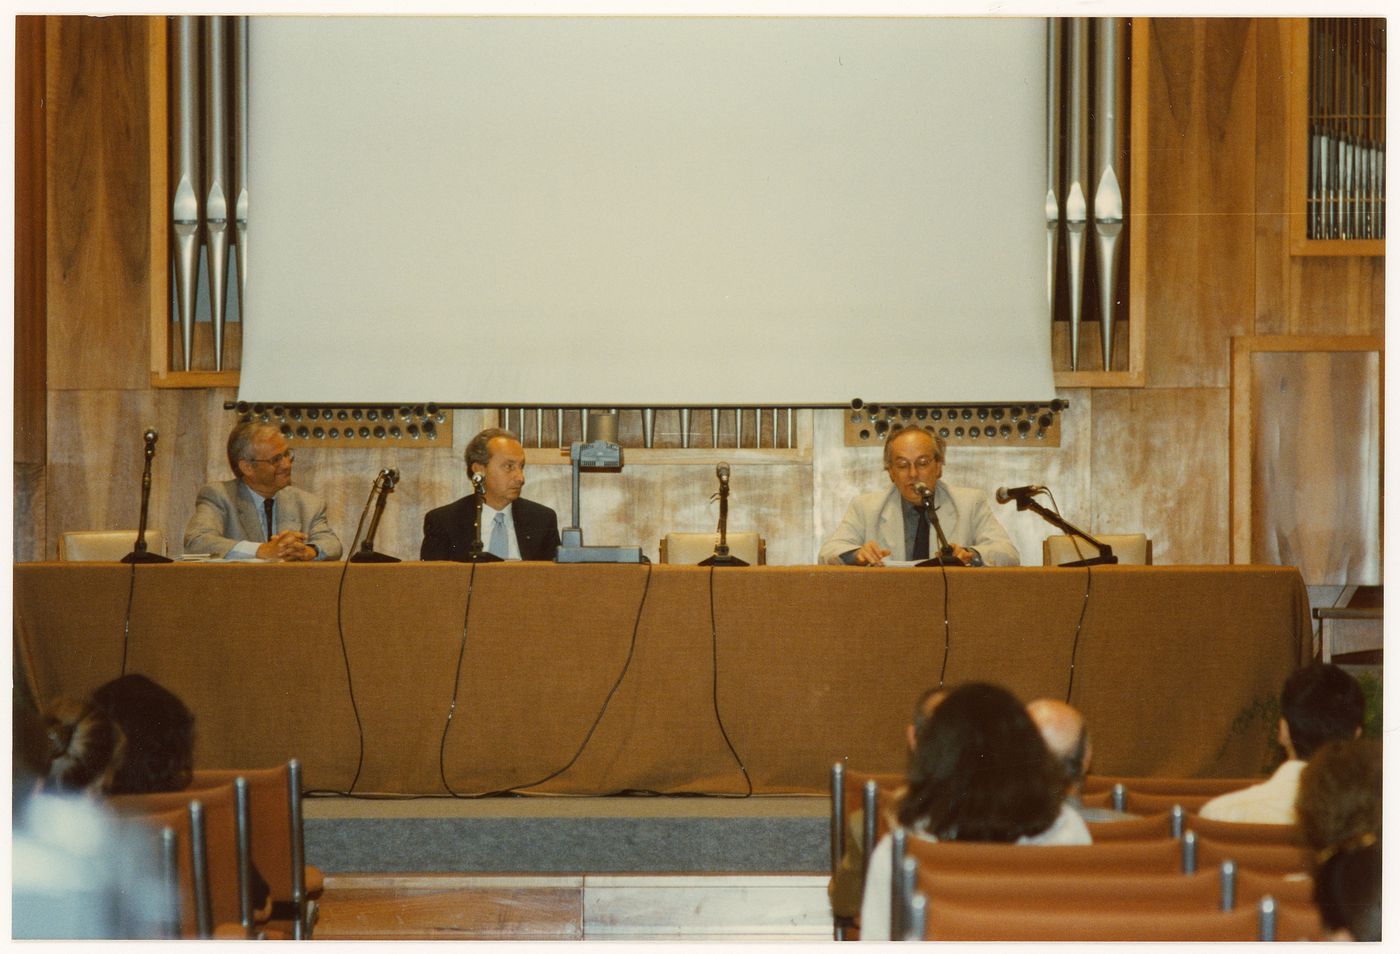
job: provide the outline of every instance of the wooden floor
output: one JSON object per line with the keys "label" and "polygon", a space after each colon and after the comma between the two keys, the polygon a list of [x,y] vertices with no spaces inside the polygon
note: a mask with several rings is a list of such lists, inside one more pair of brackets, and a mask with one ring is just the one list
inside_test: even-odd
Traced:
{"label": "wooden floor", "polygon": [[832,937],[825,874],[798,875],[790,874],[486,875],[428,873],[327,875],[314,937],[327,940],[708,940],[822,941]]}

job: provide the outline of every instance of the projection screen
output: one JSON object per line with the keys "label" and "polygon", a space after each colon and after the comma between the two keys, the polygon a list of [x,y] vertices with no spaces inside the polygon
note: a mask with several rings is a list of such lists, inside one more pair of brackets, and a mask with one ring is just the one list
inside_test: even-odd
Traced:
{"label": "projection screen", "polygon": [[969,19],[574,17],[254,17],[251,24],[250,247],[240,399],[269,402],[585,406],[840,405],[856,397],[899,403],[1043,400],[1054,397],[1044,271],[1044,19]]}

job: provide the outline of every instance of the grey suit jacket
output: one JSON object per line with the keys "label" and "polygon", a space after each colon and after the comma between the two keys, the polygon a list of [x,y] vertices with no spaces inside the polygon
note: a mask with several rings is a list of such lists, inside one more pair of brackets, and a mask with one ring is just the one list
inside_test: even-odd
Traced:
{"label": "grey suit jacket", "polygon": [[[977,550],[987,566],[1019,566],[1019,553],[993,512],[989,498],[981,490],[950,486],[940,480],[935,486],[934,499],[940,524],[949,543]],[[892,559],[903,559],[905,552],[904,524],[898,489],[892,485],[886,490],[862,494],[853,500],[836,532],[821,545],[818,561],[828,564],[842,564],[841,555],[873,539],[892,552]],[[937,543],[934,539],[930,544],[936,549]]]}
{"label": "grey suit jacket", "polygon": [[[243,488],[241,480],[230,479],[205,485],[198,493],[194,513],[185,530],[183,548],[186,553],[208,553],[223,558],[240,540],[262,541],[268,538],[263,525],[263,516],[250,492]],[[325,502],[317,495],[289,485],[276,495],[277,531],[298,530],[307,534],[307,542],[319,549],[322,559],[338,560],[343,551],[342,545],[327,521]]]}

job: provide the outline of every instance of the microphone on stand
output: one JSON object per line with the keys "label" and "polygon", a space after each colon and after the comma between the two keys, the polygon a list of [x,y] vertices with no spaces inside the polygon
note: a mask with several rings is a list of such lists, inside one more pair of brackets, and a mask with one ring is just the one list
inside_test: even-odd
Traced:
{"label": "microphone on stand", "polygon": [[1029,498],[1046,492],[1047,488],[1039,485],[1029,485],[1015,488],[1000,487],[995,491],[995,499],[1000,504],[1005,504],[1014,501],[1019,504]]}
{"label": "microphone on stand", "polygon": [[388,494],[392,492],[400,478],[398,469],[390,468],[380,471],[374,482],[373,491],[378,494],[371,522],[359,551],[351,556],[349,562],[354,563],[391,563],[402,562],[397,558],[374,550],[374,539],[386,502]]}
{"label": "microphone on stand", "polygon": [[918,565],[964,565],[953,554],[953,550],[944,533],[937,515],[937,508],[933,504],[934,491],[922,481],[917,481],[914,486],[914,490],[922,499],[922,510],[926,518],[932,524],[939,546],[939,555]]}
{"label": "microphone on stand", "polygon": [[501,562],[503,558],[485,549],[481,537],[481,516],[485,501],[484,478],[480,472],[472,472],[470,476],[474,487],[475,493],[480,499],[475,506],[472,537],[464,561],[474,563]]}
{"label": "microphone on stand", "polygon": [[144,465],[141,489],[141,499],[139,523],[134,549],[120,561],[124,563],[171,563],[172,559],[162,555],[149,552],[145,538],[148,515],[152,465],[158,433],[154,426],[146,429],[143,435],[144,447]]}
{"label": "microphone on stand", "polygon": [[747,566],[748,563],[730,554],[727,544],[727,518],[729,487],[730,467],[727,462],[720,462],[716,467],[716,475],[719,481],[719,491],[717,495],[720,502],[720,508],[718,526],[718,542],[712,556],[700,562],[700,566]]}

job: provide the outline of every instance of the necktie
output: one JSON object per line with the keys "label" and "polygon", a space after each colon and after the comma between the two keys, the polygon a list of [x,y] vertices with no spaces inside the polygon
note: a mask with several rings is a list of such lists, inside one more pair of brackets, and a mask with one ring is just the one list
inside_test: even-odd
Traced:
{"label": "necktie", "polygon": [[505,524],[505,514],[497,513],[494,518],[488,551],[504,559],[508,557],[509,548],[507,532]]}
{"label": "necktie", "polygon": [[926,515],[920,512],[911,559],[917,561],[929,559],[929,521]]}
{"label": "necktie", "polygon": [[274,535],[273,510],[275,501],[271,498],[266,498],[263,502],[266,517],[267,539],[271,540]]}

